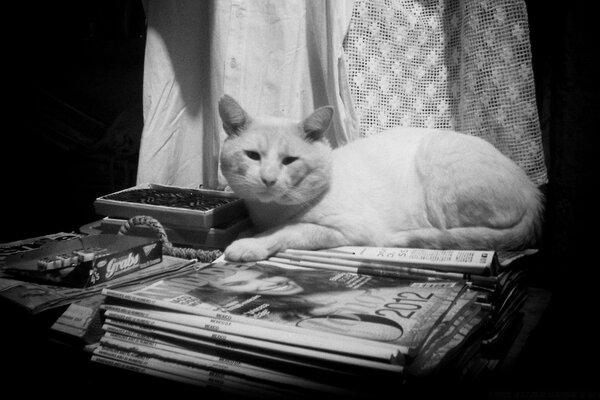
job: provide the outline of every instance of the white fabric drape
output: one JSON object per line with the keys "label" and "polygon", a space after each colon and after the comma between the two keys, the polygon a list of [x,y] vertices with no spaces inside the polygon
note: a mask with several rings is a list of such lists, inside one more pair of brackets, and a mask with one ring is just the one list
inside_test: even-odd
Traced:
{"label": "white fabric drape", "polygon": [[218,156],[220,144],[225,137],[217,111],[217,101],[225,92],[237,99],[251,115],[270,115],[301,119],[320,106],[330,104],[336,108],[336,117],[328,138],[335,147],[358,137],[358,125],[350,100],[350,90],[344,78],[343,41],[349,25],[353,3],[349,1],[292,0],[280,1],[263,0],[249,1],[232,0],[202,1],[161,0],[145,2],[148,25],[144,80],[144,123],[138,168],[137,183],[159,183],[178,186],[214,188],[225,184],[218,171]]}
{"label": "white fabric drape", "polygon": [[536,184],[547,182],[535,99],[525,0],[284,0],[162,0],[144,2],[148,24],[144,79],[144,124],[136,182],[214,188],[225,185],[218,168],[219,147],[225,137],[217,111],[217,100],[225,93],[235,97],[251,115],[272,115],[300,119],[319,106],[330,104],[337,110],[328,138],[334,147],[393,126],[424,126],[452,129],[484,137],[523,167]]}
{"label": "white fabric drape", "polygon": [[208,3],[203,1],[181,0],[177,1],[148,1],[144,3],[148,24],[144,66],[143,101],[144,125],[139,154],[137,183],[158,183],[183,186],[198,186],[204,179],[204,154],[208,154],[214,146],[214,132],[205,131],[205,125],[211,121],[211,112],[207,97],[210,93],[211,83],[211,65],[208,58],[210,42]]}

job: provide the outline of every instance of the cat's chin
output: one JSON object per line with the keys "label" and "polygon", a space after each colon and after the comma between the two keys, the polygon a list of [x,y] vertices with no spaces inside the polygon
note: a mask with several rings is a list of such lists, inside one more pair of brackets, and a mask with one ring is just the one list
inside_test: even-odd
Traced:
{"label": "cat's chin", "polygon": [[254,199],[264,204],[270,203],[274,203],[282,205],[290,205],[299,204],[299,202],[295,201],[284,195],[283,196],[279,195],[279,196],[271,194],[257,194]]}
{"label": "cat's chin", "polygon": [[252,199],[261,203],[270,203],[277,202],[277,197],[267,194],[255,194]]}
{"label": "cat's chin", "polygon": [[311,199],[302,199],[295,196],[290,196],[290,194],[286,192],[282,193],[263,192],[261,193],[254,193],[253,200],[266,204],[273,203],[280,205],[289,206],[297,205],[305,203]]}
{"label": "cat's chin", "polygon": [[280,193],[276,193],[272,191],[267,190],[263,191],[251,191],[245,190],[238,193],[243,193],[242,197],[248,200],[257,201],[261,203],[278,203],[278,200],[281,195]]}

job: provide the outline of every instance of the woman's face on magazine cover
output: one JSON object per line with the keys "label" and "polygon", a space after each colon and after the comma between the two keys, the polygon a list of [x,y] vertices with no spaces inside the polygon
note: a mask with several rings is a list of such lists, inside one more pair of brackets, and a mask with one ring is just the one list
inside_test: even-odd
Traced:
{"label": "woman's face on magazine cover", "polygon": [[235,292],[274,295],[291,295],[301,293],[304,289],[293,281],[288,278],[280,276],[266,276],[262,273],[258,271],[243,270],[231,276],[213,281],[209,284],[220,289]]}

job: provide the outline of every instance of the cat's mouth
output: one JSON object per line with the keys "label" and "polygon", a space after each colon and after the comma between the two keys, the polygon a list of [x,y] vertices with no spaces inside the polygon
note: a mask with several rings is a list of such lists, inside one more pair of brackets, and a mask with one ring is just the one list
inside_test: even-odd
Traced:
{"label": "cat's mouth", "polygon": [[268,192],[262,192],[258,193],[255,193],[255,195],[256,199],[262,202],[266,203],[276,201],[277,197],[272,194]]}
{"label": "cat's mouth", "polygon": [[326,188],[322,185],[317,184],[309,185],[306,184],[306,176],[303,177],[294,181],[286,183],[284,182],[278,182],[271,186],[259,185],[261,186],[255,186],[254,195],[257,200],[264,203],[275,203],[283,205],[297,205],[309,202],[320,195]]}
{"label": "cat's mouth", "polygon": [[305,183],[305,179],[300,179],[292,184],[279,184],[269,187],[262,187],[261,189],[254,192],[257,200],[266,203],[275,203],[283,205],[299,205],[309,203],[318,198],[327,191],[327,186],[318,184],[312,185],[301,184]]}
{"label": "cat's mouth", "polygon": [[271,187],[269,188],[265,188],[259,191],[256,191],[255,194],[257,200],[264,203],[272,203],[272,202],[280,204],[290,205],[299,203],[298,199],[292,194],[293,190],[280,188]]}
{"label": "cat's mouth", "polygon": [[282,195],[282,191],[275,187],[266,187],[262,186],[255,189],[253,192],[256,199],[262,202],[271,202],[276,201]]}

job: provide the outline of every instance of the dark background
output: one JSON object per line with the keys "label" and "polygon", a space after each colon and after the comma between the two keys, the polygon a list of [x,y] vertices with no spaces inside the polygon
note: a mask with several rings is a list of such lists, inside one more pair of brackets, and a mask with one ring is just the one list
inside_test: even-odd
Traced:
{"label": "dark background", "polygon": [[93,202],[96,197],[135,185],[140,137],[143,125],[142,106],[142,92],[145,37],[145,16],[141,2],[133,0],[93,0],[89,1],[61,0],[60,1],[27,3],[19,13],[8,13],[21,22],[12,34],[14,50],[8,58],[16,70],[15,75],[7,77],[15,92],[10,100],[8,116],[11,128],[3,133],[10,146],[3,146],[2,175],[3,179],[2,218],[10,220],[0,232],[2,242],[61,231],[78,230],[80,226],[99,218],[93,211]]}
{"label": "dark background", "polygon": [[[7,52],[2,59],[9,70],[5,76],[5,123],[2,134],[1,173],[2,178],[0,243],[60,231],[71,231],[98,218],[93,212],[93,200],[98,196],[135,185],[139,141],[143,122],[141,105],[145,35],[145,18],[140,1],[95,0],[89,1],[61,1],[25,3],[22,10],[6,12],[5,18],[11,22],[7,35]],[[595,138],[598,133],[598,70],[594,58],[597,52],[596,31],[598,23],[590,6],[594,2],[572,1],[561,2],[527,1],[528,6],[536,87],[549,173],[549,183],[545,188],[547,194],[545,234],[540,253],[533,267],[536,273],[531,283],[552,291],[553,299],[541,323],[531,336],[519,362],[503,381],[490,385],[490,392],[500,399],[507,392],[516,392],[527,398],[544,398],[561,391],[561,398],[580,398],[600,390],[597,365],[598,359],[597,294],[595,251],[597,202],[593,200],[591,183],[599,181],[592,171],[598,154]]]}

